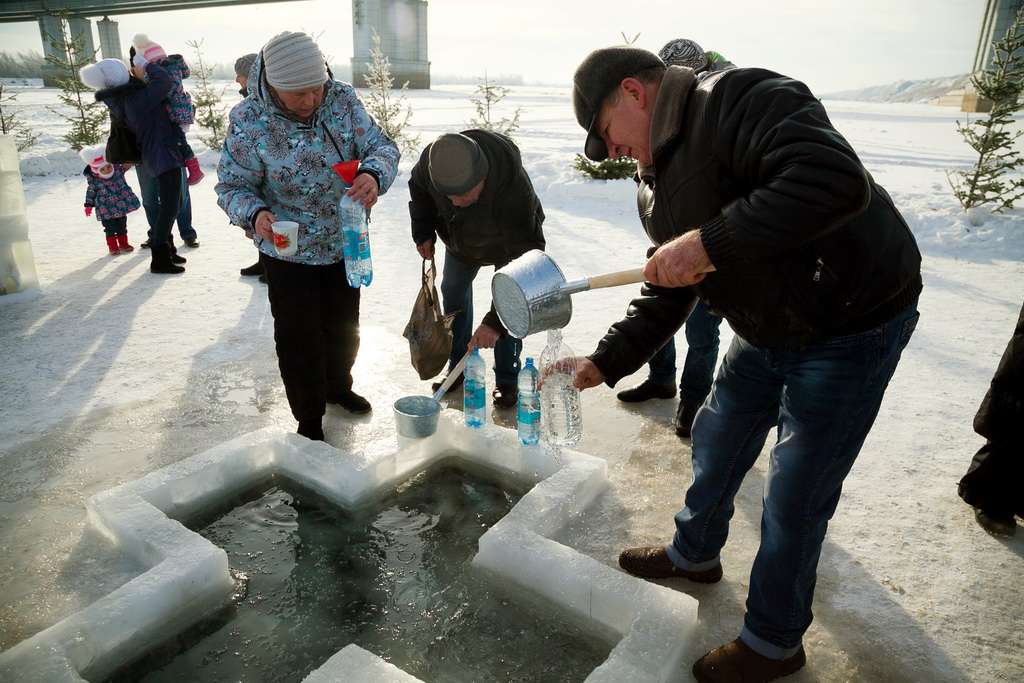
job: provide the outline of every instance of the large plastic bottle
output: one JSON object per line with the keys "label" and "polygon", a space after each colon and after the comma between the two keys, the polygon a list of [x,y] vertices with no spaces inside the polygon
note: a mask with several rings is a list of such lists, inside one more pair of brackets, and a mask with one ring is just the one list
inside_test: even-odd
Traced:
{"label": "large plastic bottle", "polygon": [[466,362],[464,372],[465,376],[464,383],[464,414],[466,426],[476,428],[482,427],[486,421],[486,364],[477,347],[473,349]]}
{"label": "large plastic bottle", "polygon": [[541,372],[544,378],[541,390],[541,414],[542,436],[545,442],[553,447],[575,446],[582,437],[582,416],[579,391],[573,384],[575,373],[575,357],[572,351],[562,340],[561,329],[548,331],[548,341],[541,357]]}
{"label": "large plastic bottle", "polygon": [[347,192],[354,180],[360,163],[356,161],[336,163],[333,168],[346,184],[338,205],[338,217],[342,228],[343,252],[348,283],[354,288],[371,285],[373,275],[368,232],[367,211],[363,205],[349,197]]}
{"label": "large plastic bottle", "polygon": [[520,442],[524,445],[533,445],[538,443],[540,438],[541,398],[538,390],[539,378],[539,373],[532,358],[528,357],[518,376],[518,395],[517,426]]}

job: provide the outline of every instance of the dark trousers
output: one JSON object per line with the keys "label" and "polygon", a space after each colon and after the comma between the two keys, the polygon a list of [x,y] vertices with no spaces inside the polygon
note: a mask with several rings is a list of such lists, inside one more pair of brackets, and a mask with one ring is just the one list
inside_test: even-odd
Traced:
{"label": "dark trousers", "polygon": [[685,507],[675,516],[676,534],[666,551],[680,569],[703,570],[719,564],[719,554],[726,541],[738,488],[760,453],[770,429],[777,427],[778,441],[772,450],[764,488],[760,546],[752,567],[742,640],[763,656],[779,659],[794,655],[812,618],[811,608],[818,562],[827,527],[839,501],[843,484],[876,417],[886,389],[919,318],[915,304],[873,330],[830,339],[795,350],[755,347],[736,334],[722,363],[710,395],[697,414],[692,429],[693,481],[685,495]]}
{"label": "dark trousers", "polygon": [[328,397],[352,389],[351,371],[359,346],[359,313],[360,289],[349,287],[343,262],[322,266],[299,264],[263,255],[262,260],[268,282],[268,292],[274,323],[274,335],[282,380],[293,416],[298,421],[322,419]]}
{"label": "dark trousers", "polygon": [[180,203],[181,193],[181,184],[180,179],[182,175],[180,167],[168,171],[156,177],[157,190],[159,201],[155,222],[151,222],[151,228],[149,232],[149,239],[151,247],[155,250],[160,247],[171,242],[171,232]]}
{"label": "dark trousers", "polygon": [[127,234],[126,225],[126,216],[110,219],[105,219],[101,221],[106,237],[113,237]]}
{"label": "dark trousers", "polygon": [[[449,370],[456,365],[465,353],[473,330],[473,299],[472,284],[481,267],[463,262],[448,251],[445,256],[441,289],[443,307],[445,314],[458,311],[452,325],[453,343],[449,364]],[[520,367],[521,341],[505,334],[497,341],[494,351],[495,362],[494,369],[497,384],[504,386],[516,386]]]}
{"label": "dark trousers", "polygon": [[[157,222],[161,208],[161,195],[157,178],[149,173],[139,164],[136,168],[142,198],[142,202],[150,229],[147,235],[152,240],[152,232]],[[182,240],[196,239],[197,234],[192,225],[192,218],[190,198],[186,175],[183,169],[175,169],[180,177],[180,187],[179,198],[174,219],[177,221],[179,234]]]}
{"label": "dark trousers", "polygon": [[[711,314],[704,302],[699,300],[685,324],[685,335],[688,346],[679,385],[681,398],[686,402],[698,405],[702,404],[710,392],[718,357],[720,335],[719,328],[723,318]],[[676,352],[674,339],[670,339],[649,361],[649,380],[656,384],[668,385],[675,383],[676,361]]]}

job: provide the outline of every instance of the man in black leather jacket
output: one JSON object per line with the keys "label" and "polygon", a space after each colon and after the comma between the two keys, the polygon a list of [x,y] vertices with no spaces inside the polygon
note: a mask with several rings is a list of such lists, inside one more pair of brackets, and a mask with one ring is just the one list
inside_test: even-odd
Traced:
{"label": "man in black leather jacket", "polygon": [[618,560],[629,573],[650,578],[680,577],[707,583],[721,579],[720,551],[726,540],[736,492],[774,427],[779,428],[765,487],[761,543],[751,574],[745,621],[739,638],[698,659],[692,670],[698,681],[767,681],[793,672],[805,665],[802,636],[810,624],[817,563],[827,526],[837,506],[843,483],[876,416],[886,388],[918,319],[916,304],[921,289],[920,256],[914,238],[886,192],[874,182],[844,138],[831,125],[822,105],[802,83],[763,69],[733,69],[697,79],[692,69],[665,66],[655,54],[629,46],[596,50],[583,61],[574,76],[574,108],[579,124],[588,131],[585,152],[591,160],[628,155],[653,172],[648,182],[654,206],[645,227],[657,249],[645,267],[646,284],[621,321],[614,324],[589,357],[578,359],[576,382],[580,389],[617,381],[639,369],[681,326],[699,296],[712,312],[726,318],[736,335],[692,428],[693,477],[670,544],[625,549]]}
{"label": "man in black leather jacket", "polygon": [[453,341],[449,369],[454,366],[470,346],[495,349],[495,377],[494,404],[500,407],[516,406],[521,342],[507,334],[492,306],[474,332],[472,284],[481,266],[494,266],[496,270],[531,249],[544,249],[543,210],[522,162],[518,147],[507,136],[487,130],[471,129],[458,134],[445,134],[426,147],[411,172],[409,187],[411,200],[409,206],[413,239],[422,258],[433,258],[436,240],[439,236],[447,248],[440,292],[445,313],[459,312],[452,325]]}

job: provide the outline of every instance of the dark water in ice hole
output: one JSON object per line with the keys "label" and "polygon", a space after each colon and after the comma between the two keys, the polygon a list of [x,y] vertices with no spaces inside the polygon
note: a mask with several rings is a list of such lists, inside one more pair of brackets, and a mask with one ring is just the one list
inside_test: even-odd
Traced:
{"label": "dark water in ice hole", "polygon": [[272,479],[225,507],[211,523],[195,530],[227,551],[231,568],[248,574],[247,595],[230,608],[107,680],[112,681],[300,681],[344,646],[354,643],[428,683],[455,681],[581,681],[610,654],[611,646],[550,611],[519,603],[514,588],[504,593],[500,584],[470,566],[480,536],[512,508],[521,495],[452,467],[415,476],[382,504],[349,514],[287,480]]}

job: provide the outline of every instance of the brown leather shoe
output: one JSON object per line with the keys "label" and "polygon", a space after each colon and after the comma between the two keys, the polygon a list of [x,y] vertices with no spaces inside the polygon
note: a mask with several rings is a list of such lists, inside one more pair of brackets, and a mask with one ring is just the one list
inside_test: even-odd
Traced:
{"label": "brown leather shoe", "polygon": [[733,641],[710,651],[695,663],[691,671],[699,683],[760,683],[774,680],[794,673],[805,665],[806,657],[802,647],[792,656],[783,660],[774,660],[758,654],[738,638]]}
{"label": "brown leather shoe", "polygon": [[720,563],[710,569],[699,571],[691,571],[680,569],[671,561],[664,546],[643,546],[625,549],[619,556],[619,564],[621,568],[633,575],[645,578],[685,578],[698,583],[717,583],[722,577],[722,568]]}

